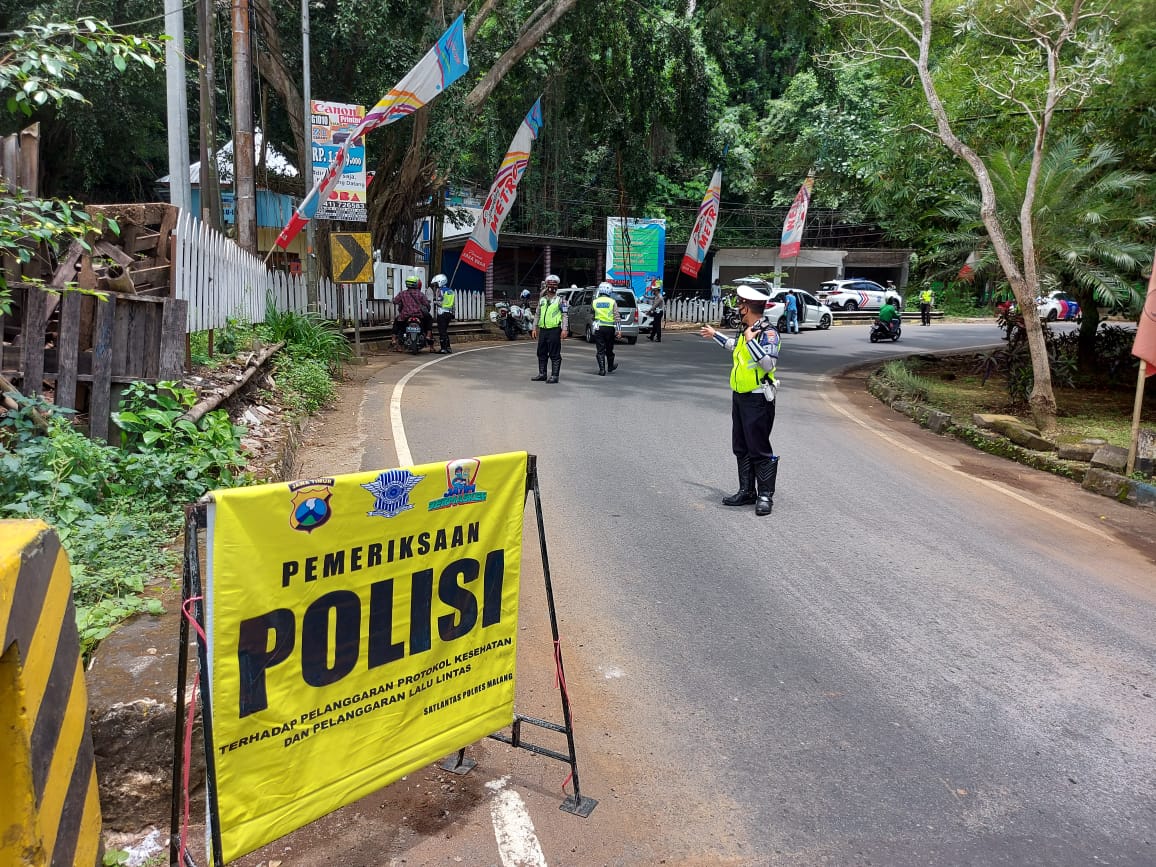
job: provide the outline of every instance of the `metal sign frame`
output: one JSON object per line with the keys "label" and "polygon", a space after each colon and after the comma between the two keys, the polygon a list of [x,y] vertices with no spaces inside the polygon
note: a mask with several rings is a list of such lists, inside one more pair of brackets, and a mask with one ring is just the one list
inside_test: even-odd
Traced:
{"label": "metal sign frame", "polygon": [[[201,636],[206,622],[201,574],[200,533],[207,528],[207,500],[186,507],[184,559],[181,600],[183,610],[190,611],[200,628],[197,641],[198,680],[204,736],[206,771],[205,781],[210,835],[210,864],[223,867],[214,761],[209,746],[212,741],[212,703],[210,695],[206,645]],[[574,792],[559,805],[561,810],[586,818],[599,802],[581,794],[570,700],[565,688],[559,688],[563,723],[558,723],[515,713],[509,736],[500,731],[488,736],[492,739],[568,764]],[[185,770],[183,746],[184,730],[187,723],[186,690],[189,662],[189,619],[183,615],[180,619],[173,749],[171,814],[169,854],[169,867],[181,867],[180,850],[181,817],[185,804],[181,782]],[[530,453],[527,457],[525,497],[533,496],[554,654],[560,683],[565,683],[565,677],[541,502],[536,456]],[[523,723],[565,735],[568,749],[565,753],[524,740],[522,733]],[[476,766],[476,762],[465,756],[465,747],[438,765],[441,769],[464,775]],[[183,867],[197,867],[192,855],[186,850]]]}

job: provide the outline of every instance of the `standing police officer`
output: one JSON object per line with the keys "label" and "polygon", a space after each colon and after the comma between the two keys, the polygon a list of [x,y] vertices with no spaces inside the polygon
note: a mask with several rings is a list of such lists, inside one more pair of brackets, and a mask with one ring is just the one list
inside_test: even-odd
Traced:
{"label": "standing police officer", "polygon": [[[557,383],[561,364],[561,341],[568,335],[568,323],[567,308],[564,301],[556,295],[561,281],[556,275],[551,274],[546,278],[540,299],[532,335],[537,339],[537,353],[539,373],[531,381],[544,381],[550,384]],[[547,358],[551,363],[551,372],[547,378]]]}
{"label": "standing police officer", "polygon": [[775,373],[780,346],[780,337],[776,329],[762,318],[769,296],[744,284],[738,288],[737,306],[743,329],[735,338],[728,338],[707,324],[699,333],[732,351],[732,368],[730,378],[732,393],[732,449],[738,460],[739,492],[722,500],[726,506],[742,506],[754,503],[756,516],[766,516],[772,512],[779,458],[773,454],[770,439],[775,417]]}
{"label": "standing police officer", "polygon": [[932,292],[929,288],[925,288],[920,292],[919,301],[920,299],[921,326],[930,326],[931,314],[934,297]]}
{"label": "standing police officer", "polygon": [[597,288],[597,295],[592,304],[596,329],[594,334],[599,375],[604,376],[608,371],[612,373],[618,366],[614,359],[615,342],[620,333],[617,304],[612,294],[612,287],[608,282],[602,282]]}
{"label": "standing police officer", "polygon": [[431,286],[434,292],[434,302],[438,310],[436,319],[438,330],[440,346],[437,354],[450,354],[449,323],[454,319],[455,293],[448,285],[448,280],[444,274],[439,274],[431,279]]}

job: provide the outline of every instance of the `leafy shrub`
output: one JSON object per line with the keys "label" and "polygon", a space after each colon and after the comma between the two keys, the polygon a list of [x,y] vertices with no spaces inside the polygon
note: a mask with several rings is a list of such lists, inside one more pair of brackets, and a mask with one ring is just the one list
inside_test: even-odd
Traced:
{"label": "leafy shrub", "polygon": [[909,370],[904,361],[900,360],[894,360],[886,363],[881,370],[881,377],[899,391],[906,400],[924,402],[928,399],[928,387],[924,380]]}
{"label": "leafy shrub", "polygon": [[[181,530],[182,505],[200,497],[209,489],[246,481],[238,472],[242,464],[238,438],[243,429],[233,426],[223,411],[208,414],[199,426],[176,420],[195,396],[173,383],[135,384],[126,389],[121,411],[114,416],[124,427],[124,450],[91,440],[69,422],[64,412],[38,399],[17,397],[19,408],[0,419],[0,517],[42,519],[54,526],[70,558],[78,626],[85,653],[128,615],[140,611],[160,612],[158,601],[140,597],[148,579],[176,567],[180,555],[168,547]],[[48,418],[48,432],[40,435],[33,420],[34,411]]]}
{"label": "leafy shrub", "polygon": [[336,394],[336,388],[327,362],[298,351],[289,350],[281,353],[274,362],[275,376],[282,391],[281,397],[286,408],[297,415],[306,415],[314,413],[331,402]]}
{"label": "leafy shrub", "polygon": [[291,354],[322,360],[335,369],[351,356],[351,349],[341,330],[333,323],[322,318],[317,313],[304,313],[293,311],[280,311],[270,302],[267,306],[265,321],[257,328],[263,339],[272,343],[284,341]]}

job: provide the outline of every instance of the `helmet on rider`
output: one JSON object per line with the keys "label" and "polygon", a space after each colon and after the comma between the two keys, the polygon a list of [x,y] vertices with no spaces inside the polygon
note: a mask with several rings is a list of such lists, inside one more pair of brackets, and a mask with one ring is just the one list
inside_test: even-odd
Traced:
{"label": "helmet on rider", "polygon": [[597,290],[597,295],[612,295],[613,288],[610,283],[604,281],[599,284]]}
{"label": "helmet on rider", "polygon": [[430,284],[432,287],[443,288],[448,284],[448,278],[443,274],[437,274],[431,279]]}
{"label": "helmet on rider", "polygon": [[523,289],[520,296],[523,299],[528,299],[532,293],[527,289]]}
{"label": "helmet on rider", "polygon": [[422,285],[421,279],[416,275],[410,275],[405,278],[405,284],[407,289],[421,289]]}

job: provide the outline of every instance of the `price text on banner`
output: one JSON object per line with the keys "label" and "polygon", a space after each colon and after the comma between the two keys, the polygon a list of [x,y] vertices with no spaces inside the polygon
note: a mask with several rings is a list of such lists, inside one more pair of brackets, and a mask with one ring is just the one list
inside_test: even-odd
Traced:
{"label": "price text on banner", "polygon": [[216,491],[209,509],[206,602],[212,730],[211,748],[216,780],[223,858],[228,862],[512,723],[519,584],[527,454],[510,453],[330,478]]}

